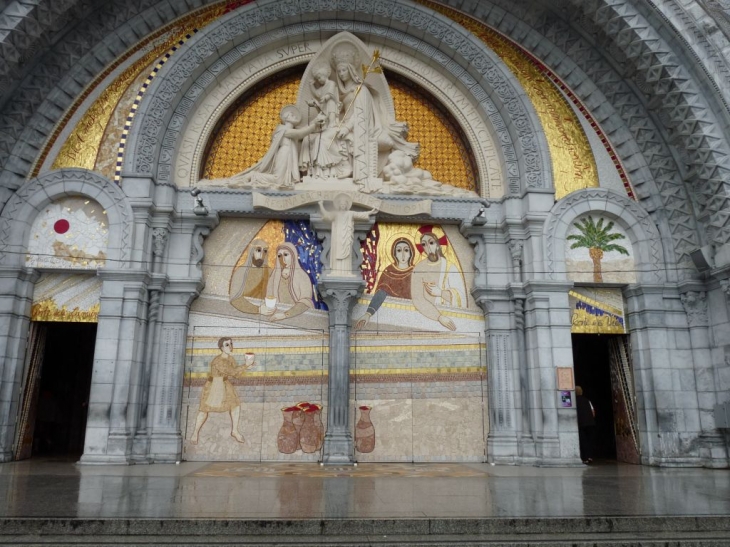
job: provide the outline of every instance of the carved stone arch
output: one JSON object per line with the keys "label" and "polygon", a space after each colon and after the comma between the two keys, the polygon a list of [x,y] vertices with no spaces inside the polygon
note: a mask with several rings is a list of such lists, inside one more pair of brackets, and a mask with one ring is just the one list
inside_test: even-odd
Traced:
{"label": "carved stone arch", "polygon": [[638,282],[656,284],[668,281],[662,242],[658,230],[650,217],[636,202],[615,192],[604,189],[594,188],[577,191],[556,203],[546,219],[543,229],[543,239],[545,250],[545,268],[548,276],[555,280],[566,279],[565,253],[566,249],[566,237],[572,222],[586,213],[601,213],[621,226],[629,236],[634,250]]}
{"label": "carved stone arch", "polygon": [[[628,174],[636,196],[652,216],[666,242],[665,253],[672,249],[674,257],[667,256],[667,262],[679,265],[678,273],[679,277],[691,277],[693,269],[683,267],[691,265],[690,252],[705,244],[695,213],[692,195],[682,176],[683,166],[679,165],[670,149],[665,132],[655,124],[643,98],[637,95],[637,88],[629,84],[607,60],[607,52],[601,51],[588,42],[575,29],[577,22],[564,19],[551,9],[556,6],[532,6],[528,12],[522,4],[508,0],[487,0],[460,4],[455,0],[443,0],[445,4],[458,5],[459,9],[484,22],[493,22],[493,27],[516,41],[520,41],[522,46],[541,59],[569,86],[600,125],[608,140],[615,145],[615,150]],[[521,40],[528,33],[541,35],[539,39]]]}
{"label": "carved stone arch", "polygon": [[214,22],[188,41],[184,52],[174,57],[162,68],[145,95],[127,141],[124,171],[138,175],[154,175],[159,183],[167,181],[174,176],[169,166],[180,145],[179,138],[191,109],[215,84],[215,80],[232,66],[256,52],[271,51],[286,44],[309,36],[324,37],[343,31],[353,32],[366,42],[390,45],[441,66],[468,92],[481,109],[481,115],[499,131],[509,193],[517,194],[528,188],[552,188],[552,179],[546,141],[534,111],[514,76],[495,54],[463,28],[430,9],[401,0],[383,0],[372,6],[353,2],[349,9],[339,4],[338,20],[312,20],[302,24],[302,18],[320,12],[317,6],[304,3],[270,1],[247,5]]}
{"label": "carved stone arch", "polygon": [[[23,80],[8,89],[0,99],[0,187],[16,189],[24,183],[36,158],[54,127],[74,101],[94,79],[105,70],[110,62],[122,56],[139,41],[193,9],[221,0],[128,0],[124,2],[87,0],[67,0],[66,4],[76,3],[76,7],[65,11],[72,16],[49,41],[47,51],[39,53],[39,57],[28,63],[29,72],[18,75]],[[53,4],[52,11],[64,11],[61,1],[32,2],[44,11],[43,4]],[[43,15],[52,20],[51,27],[64,22],[58,15]],[[0,207],[9,199],[7,194],[0,193]]]}
{"label": "carved stone arch", "polygon": [[677,143],[677,148],[688,164],[688,178],[693,187],[701,217],[706,216],[709,241],[719,246],[730,243],[730,145],[723,129],[724,124],[713,111],[712,104],[704,95],[702,86],[684,65],[669,43],[631,3],[625,0],[593,0],[588,2],[570,0],[571,4],[582,11],[587,19],[605,34],[625,57],[632,70],[628,76],[647,91],[650,108],[656,111],[657,117]]}
{"label": "carved stone arch", "polygon": [[82,196],[90,198],[98,202],[106,210],[109,227],[109,236],[107,262],[107,268],[116,268],[128,266],[132,244],[133,214],[125,195],[118,185],[95,173],[82,169],[64,169],[51,172],[27,182],[14,193],[0,215],[0,258],[6,265],[20,267],[24,264],[24,259],[31,227],[34,219],[44,206],[63,197]]}

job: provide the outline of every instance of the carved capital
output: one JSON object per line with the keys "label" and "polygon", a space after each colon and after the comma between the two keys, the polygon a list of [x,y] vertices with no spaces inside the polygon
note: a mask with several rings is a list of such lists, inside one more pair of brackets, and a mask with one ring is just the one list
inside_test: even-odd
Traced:
{"label": "carved capital", "polygon": [[318,285],[319,290],[329,309],[330,326],[348,326],[350,323],[350,314],[365,284],[361,279],[352,280],[348,279],[328,279],[324,278]]}
{"label": "carved capital", "polygon": [[480,306],[484,313],[486,315],[495,309],[495,305],[493,301],[485,298],[476,299],[476,303]]}
{"label": "carved capital", "polygon": [[706,292],[688,291],[688,292],[680,294],[680,298],[688,318],[689,327],[702,326],[708,325],[708,317],[707,296]]}

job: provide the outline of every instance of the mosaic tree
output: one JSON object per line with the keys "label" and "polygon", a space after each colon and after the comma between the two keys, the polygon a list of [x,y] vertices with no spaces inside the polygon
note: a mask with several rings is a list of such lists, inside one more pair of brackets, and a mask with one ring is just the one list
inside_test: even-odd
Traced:
{"label": "mosaic tree", "polygon": [[580,234],[571,234],[566,239],[574,241],[570,249],[583,248],[589,249],[589,255],[593,262],[593,280],[597,283],[603,282],[601,266],[601,261],[605,252],[615,251],[628,256],[629,254],[628,250],[622,246],[611,242],[621,239],[625,239],[624,235],[618,232],[610,233],[615,223],[611,221],[604,227],[604,218],[600,218],[596,224],[592,217],[588,216],[574,224],[574,227],[580,231]]}

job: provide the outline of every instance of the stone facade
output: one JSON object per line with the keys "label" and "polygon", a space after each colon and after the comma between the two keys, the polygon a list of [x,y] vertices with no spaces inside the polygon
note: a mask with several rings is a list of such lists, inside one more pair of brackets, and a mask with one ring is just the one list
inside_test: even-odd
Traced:
{"label": "stone facade", "polygon": [[[728,432],[715,427],[713,407],[730,399],[730,108],[730,22],[715,1],[644,0],[532,1],[289,0],[229,3],[173,0],[93,4],[72,1],[11,4],[2,14],[12,25],[0,41],[7,61],[0,69],[0,441],[0,461],[12,460],[17,440],[34,285],[44,268],[25,263],[34,219],[48,205],[72,197],[85,197],[102,206],[109,223],[104,262],[96,271],[102,285],[83,463],[176,462],[187,455],[194,459],[227,459],[237,447],[233,439],[209,452],[189,444],[196,410],[203,397],[207,364],[216,353],[217,323],[205,320],[228,307],[228,279],[238,262],[216,277],[214,260],[205,260],[220,235],[238,218],[250,242],[267,221],[308,221],[322,244],[319,289],[324,305],[284,324],[308,334],[307,343],[273,342],[280,335],[267,331],[262,355],[281,357],[259,377],[234,384],[247,412],[261,416],[257,429],[244,427],[243,436],[260,435],[260,458],[275,459],[279,406],[304,401],[324,403],[321,459],[326,463],[350,463],[354,457],[354,401],[372,415],[376,435],[387,435],[404,415],[420,423],[409,430],[412,460],[479,460],[508,464],[575,465],[579,463],[576,410],[558,406],[556,367],[572,367],[570,278],[565,254],[578,221],[594,215],[620,227],[620,235],[630,246],[635,278],[621,285],[631,345],[641,462],[649,465],[728,467]],[[388,223],[425,198],[431,203],[403,224],[443,226],[469,290],[456,323],[463,333],[477,323],[475,343],[461,355],[451,347],[449,357],[470,370],[441,383],[416,380],[398,368],[410,350],[381,348],[354,327],[374,295],[359,277],[330,276],[328,257],[335,235],[312,198],[278,211],[257,207],[252,190],[212,185],[191,196],[209,138],[234,99],[265,78],[313,60],[317,48],[339,32],[350,32],[368,47],[382,49],[382,64],[436,97],[462,126],[479,168],[478,195],[383,195],[370,219],[354,222],[354,238],[366,242],[375,222]],[[69,108],[84,108],[84,88],[127,50],[183,15],[219,5],[220,12],[166,58],[148,78],[124,137],[120,163],[121,184],[84,169],[50,170],[44,147]],[[499,52],[456,21],[455,9],[490,32],[498,32],[551,74],[577,112],[587,112],[609,158],[600,169],[620,168],[628,194],[601,187],[578,189],[556,202],[554,180],[563,176],[551,162],[550,137],[518,76]],[[442,452],[427,441],[431,417],[450,404],[469,420],[442,419],[441,433],[464,422],[466,443]],[[434,350],[410,367],[427,379],[446,354]],[[297,389],[280,378],[311,374],[319,366],[323,375]],[[383,374],[355,388],[359,366],[369,374],[393,368],[393,379]],[[455,344],[436,321],[413,325]],[[210,432],[228,428],[226,415],[211,410]],[[310,344],[321,348],[297,359],[286,349]],[[347,255],[355,272],[367,258],[356,247]],[[398,443],[386,443],[385,459],[399,459]],[[425,79],[409,68],[409,60],[430,73]],[[292,198],[286,191],[271,191],[271,200]],[[389,423],[377,424],[379,403]],[[229,331],[245,324],[230,320]],[[361,458],[377,461],[377,451]]]}

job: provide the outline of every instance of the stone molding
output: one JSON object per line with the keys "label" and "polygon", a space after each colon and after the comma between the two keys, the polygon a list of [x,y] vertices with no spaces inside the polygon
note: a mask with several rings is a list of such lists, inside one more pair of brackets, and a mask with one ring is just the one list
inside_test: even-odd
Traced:
{"label": "stone molding", "polygon": [[[536,115],[514,77],[498,57],[479,41],[453,22],[429,9],[399,0],[383,0],[369,6],[351,4],[351,12],[346,5],[338,4],[338,16],[352,18],[301,23],[301,17],[320,11],[314,4],[270,1],[245,6],[211,24],[187,42],[185,52],[168,61],[150,87],[136,115],[136,122],[127,141],[126,171],[138,174],[156,174],[157,181],[168,181],[171,176],[171,162],[189,113],[194,104],[206,94],[216,78],[240,60],[260,51],[272,51],[295,38],[299,41],[324,32],[354,31],[373,44],[393,45],[442,66],[473,95],[474,100],[499,130],[510,193],[520,193],[522,180],[528,188],[551,188],[549,160],[545,152],[547,145]],[[509,112],[509,120],[503,119],[501,111]],[[256,32],[255,38],[242,41]]]}
{"label": "stone molding", "polygon": [[63,169],[46,174],[27,182],[14,193],[0,215],[0,259],[7,265],[22,265],[32,222],[42,207],[58,199],[69,196],[85,196],[95,200],[106,210],[109,224],[109,238],[107,266],[112,268],[127,264],[130,259],[132,247],[133,213],[124,193],[118,185],[95,173],[81,169]]}
{"label": "stone molding", "polygon": [[691,67],[696,71],[701,71],[700,80],[705,78],[712,83],[713,90],[718,96],[725,110],[730,114],[730,60],[723,55],[723,50],[730,46],[730,15],[717,0],[699,0],[700,9],[672,0],[643,0],[652,12],[644,10],[644,14],[652,23],[654,27],[668,27],[675,40],[682,43]]}
{"label": "stone molding", "polygon": [[634,248],[638,282],[653,283],[666,281],[666,271],[660,234],[648,214],[635,202],[627,197],[605,189],[596,188],[577,191],[556,203],[547,218],[543,227],[543,238],[545,250],[545,270],[551,280],[564,279],[566,275],[565,256],[565,241],[571,222],[585,213],[600,213],[619,223],[629,236]]}

